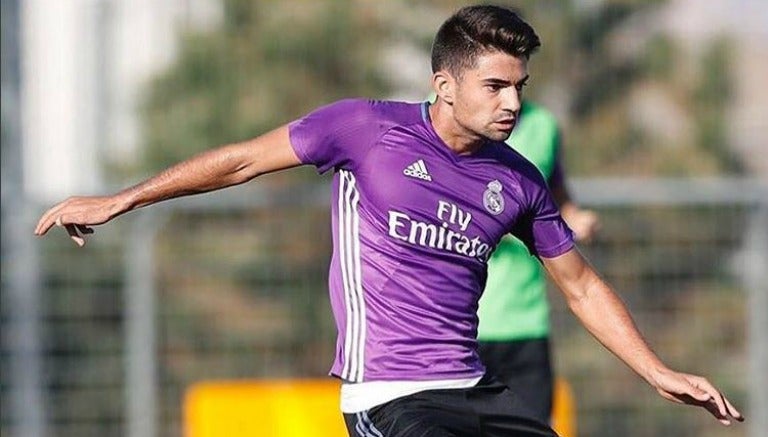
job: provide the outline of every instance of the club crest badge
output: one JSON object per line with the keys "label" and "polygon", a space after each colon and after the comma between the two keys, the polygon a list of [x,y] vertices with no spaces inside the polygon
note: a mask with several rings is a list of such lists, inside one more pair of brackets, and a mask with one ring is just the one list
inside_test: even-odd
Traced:
{"label": "club crest badge", "polygon": [[487,184],[488,185],[483,197],[483,203],[487,211],[494,215],[498,215],[503,212],[505,205],[504,199],[501,193],[503,188],[501,184],[497,179]]}

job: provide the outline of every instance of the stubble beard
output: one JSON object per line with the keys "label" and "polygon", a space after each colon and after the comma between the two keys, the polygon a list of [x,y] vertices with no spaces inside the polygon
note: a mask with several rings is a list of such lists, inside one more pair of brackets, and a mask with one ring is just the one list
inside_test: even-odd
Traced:
{"label": "stubble beard", "polygon": [[486,132],[482,133],[481,136],[488,140],[499,142],[504,142],[511,136],[511,132],[502,131],[487,129]]}

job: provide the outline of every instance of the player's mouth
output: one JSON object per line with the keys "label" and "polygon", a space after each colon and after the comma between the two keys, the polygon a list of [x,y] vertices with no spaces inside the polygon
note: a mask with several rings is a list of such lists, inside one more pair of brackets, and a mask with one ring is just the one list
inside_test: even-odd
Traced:
{"label": "player's mouth", "polygon": [[498,126],[500,126],[502,130],[511,132],[515,126],[517,120],[513,119],[501,119],[503,120],[498,120],[493,123],[497,125]]}

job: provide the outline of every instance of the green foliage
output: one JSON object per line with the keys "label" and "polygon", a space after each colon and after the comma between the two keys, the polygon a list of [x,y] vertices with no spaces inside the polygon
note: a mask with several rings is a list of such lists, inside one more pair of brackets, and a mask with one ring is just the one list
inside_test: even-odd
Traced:
{"label": "green foliage", "polygon": [[731,63],[732,46],[728,38],[721,38],[716,40],[708,47],[701,60],[701,78],[693,92],[693,99],[695,111],[694,115],[697,129],[697,141],[702,153],[709,154],[716,158],[720,168],[723,172],[734,173],[744,173],[744,165],[728,148],[726,121],[727,110],[726,106],[733,94],[731,87],[732,79],[728,67]]}
{"label": "green foliage", "polygon": [[674,43],[667,35],[661,34],[656,34],[649,39],[646,49],[641,61],[644,72],[647,77],[660,80],[670,75],[674,67],[675,58],[677,55],[677,48]]}

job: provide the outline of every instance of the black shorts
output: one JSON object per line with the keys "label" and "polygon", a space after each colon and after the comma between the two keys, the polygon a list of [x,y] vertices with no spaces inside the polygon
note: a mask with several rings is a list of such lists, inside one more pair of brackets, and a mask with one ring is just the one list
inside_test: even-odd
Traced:
{"label": "black shorts", "polygon": [[486,368],[487,373],[495,376],[515,393],[535,415],[541,421],[550,422],[553,399],[553,374],[550,355],[550,347],[548,338],[538,339],[509,341],[479,342],[479,355]]}
{"label": "black shorts", "polygon": [[547,425],[533,418],[531,413],[524,405],[504,384],[490,377],[483,377],[477,385],[470,388],[429,390],[402,397],[360,413],[344,414],[344,419],[350,437],[551,437],[557,437],[556,433]]}

